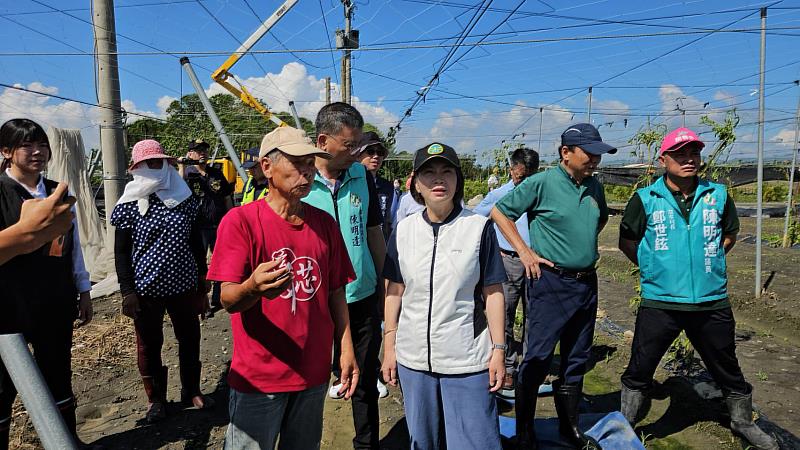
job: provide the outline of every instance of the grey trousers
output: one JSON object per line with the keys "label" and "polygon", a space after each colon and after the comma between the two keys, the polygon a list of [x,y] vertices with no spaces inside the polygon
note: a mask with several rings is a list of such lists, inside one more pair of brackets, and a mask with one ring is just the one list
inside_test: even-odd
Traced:
{"label": "grey trousers", "polygon": [[[501,252],[502,260],[509,280],[503,283],[503,288],[505,299],[505,341],[508,345],[505,359],[506,371],[511,374],[516,373],[521,354],[522,344],[514,338],[514,326],[517,308],[521,298],[525,298],[525,272],[524,267],[519,257],[509,255],[505,253]],[[525,302],[523,301],[523,311],[525,308]]]}

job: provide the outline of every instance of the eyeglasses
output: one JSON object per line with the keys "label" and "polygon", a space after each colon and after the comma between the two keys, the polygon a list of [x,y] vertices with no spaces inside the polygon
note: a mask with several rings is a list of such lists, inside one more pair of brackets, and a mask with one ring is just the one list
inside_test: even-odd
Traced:
{"label": "eyeglasses", "polygon": [[351,143],[347,144],[343,143],[340,139],[335,136],[331,135],[325,135],[327,136],[335,141],[340,145],[344,147],[351,155],[357,155],[360,147],[355,143]]}

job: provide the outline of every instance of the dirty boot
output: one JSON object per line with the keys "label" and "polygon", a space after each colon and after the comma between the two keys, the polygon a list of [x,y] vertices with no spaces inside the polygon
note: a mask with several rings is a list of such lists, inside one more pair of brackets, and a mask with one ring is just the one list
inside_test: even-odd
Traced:
{"label": "dirty boot", "polygon": [[154,376],[143,376],[142,379],[146,394],[148,398],[149,406],[146,415],[146,420],[149,425],[160,421],[166,418],[167,414],[166,405],[166,392],[168,368],[164,365]]}
{"label": "dirty boot", "polygon": [[621,405],[620,410],[623,415],[633,427],[646,416],[649,411],[651,405],[651,401],[650,397],[646,395],[645,391],[631,389],[622,384],[621,387]]}
{"label": "dirty boot", "polygon": [[538,392],[526,387],[524,383],[519,381],[516,383],[515,396],[516,434],[517,450],[538,450],[534,422]]}
{"label": "dirty boot", "polygon": [[568,385],[558,384],[554,392],[554,398],[557,415],[559,419],[559,432],[571,442],[576,448],[596,450],[602,449],[596,440],[582,433],[578,427],[578,408],[581,396],[581,385]]}
{"label": "dirty boot", "polygon": [[752,393],[744,394],[731,393],[726,396],[725,401],[731,417],[731,428],[734,434],[741,436],[748,441],[753,448],[761,450],[778,450],[779,446],[775,440],[763,431],[753,422],[752,413]]}

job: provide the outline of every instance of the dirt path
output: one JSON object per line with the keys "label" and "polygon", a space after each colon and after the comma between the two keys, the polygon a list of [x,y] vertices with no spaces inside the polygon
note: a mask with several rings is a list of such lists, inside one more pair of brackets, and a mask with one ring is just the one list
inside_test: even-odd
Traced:
{"label": "dirt path", "polygon": [[[227,421],[227,389],[225,378],[231,351],[229,320],[224,311],[202,323],[202,389],[216,400],[218,406],[212,411],[182,410],[178,404],[177,348],[169,321],[165,322],[165,362],[170,368],[170,416],[165,422],[152,426],[141,424],[146,402],[135,364],[134,338],[130,321],[119,314],[120,300],[118,295],[96,301],[96,318],[92,324],[76,334],[73,352],[74,385],[78,403],[79,434],[84,441],[98,443],[114,449],[147,449],[222,448]],[[765,281],[771,271],[776,271],[766,297],[758,301],[751,300],[754,246],[741,242],[729,257],[730,287],[738,324],[738,356],[746,377],[754,387],[754,400],[758,409],[776,428],[769,429],[781,434],[785,448],[800,448],[800,385],[800,298],[797,283],[800,278],[800,251],[764,248]],[[608,412],[619,408],[619,377],[628,361],[630,344],[621,333],[634,328],[635,314],[628,304],[637,281],[630,271],[630,265],[616,248],[617,219],[613,219],[601,236],[600,289],[600,306],[602,310],[593,353],[593,367],[586,379],[585,389],[588,412]],[[688,448],[742,448],[728,430],[725,410],[719,399],[702,400],[688,380],[660,367],[656,377],[660,384],[651,413],[637,431],[647,442],[648,448],[665,449]],[[352,449],[352,416],[349,402],[328,400],[326,404],[322,449],[337,450]],[[382,448],[405,449],[408,445],[399,390],[390,388],[390,396],[380,401]],[[37,448],[35,434],[24,412],[17,407],[11,447],[24,449]],[[540,400],[539,417],[556,416],[551,399]],[[764,227],[769,233],[780,228],[779,219],[768,219]],[[743,233],[752,232],[752,219],[743,219]]]}

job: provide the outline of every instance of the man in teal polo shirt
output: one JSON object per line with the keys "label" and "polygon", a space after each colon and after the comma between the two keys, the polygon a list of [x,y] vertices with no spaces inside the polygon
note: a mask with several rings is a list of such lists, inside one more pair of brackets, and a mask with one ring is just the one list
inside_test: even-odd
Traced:
{"label": "man in teal polo shirt", "polygon": [[679,127],[664,138],[658,160],[665,169],[665,175],[650,186],[638,190],[626,207],[620,227],[619,247],[632,262],[640,267],[641,295],[643,299],[638,312],[630,361],[622,377],[621,398],[621,411],[633,426],[646,415],[649,404],[648,394],[654,373],[663,355],[683,329],[713,378],[723,391],[730,414],[732,430],[749,441],[754,449],[778,449],[777,443],[752,422],[752,387],[744,378],[735,353],[735,323],[727,292],[726,253],[733,248],[740,227],[735,206],[724,186],[697,177],[704,145],[693,131]]}
{"label": "man in teal polo shirt", "polygon": [[378,383],[380,338],[380,308],[382,304],[382,290],[378,284],[377,274],[381,273],[386,251],[383,233],[381,228],[380,207],[374,180],[362,164],[356,164],[362,138],[363,119],[360,113],[349,104],[337,102],[322,107],[316,118],[317,146],[331,154],[331,159],[316,158],[317,173],[310,193],[302,201],[328,212],[338,222],[357,279],[347,285],[345,289],[356,361],[360,370],[360,381],[351,398],[355,431],[354,449],[377,449],[379,448]]}
{"label": "man in teal polo shirt", "polygon": [[[518,449],[537,449],[533,423],[539,386],[545,379],[550,367],[556,343],[560,341],[560,377],[554,384],[555,402],[561,434],[579,448],[599,448],[598,444],[578,429],[578,411],[583,379],[592,344],[597,306],[597,279],[595,264],[598,258],[597,236],[607,222],[608,212],[602,185],[592,176],[604,153],[616,153],[615,148],[603,142],[596,128],[589,123],[571,125],[561,136],[558,167],[530,176],[496,204],[491,216],[504,236],[518,254],[527,275],[526,298],[525,352],[518,372],[515,401]],[[526,213],[529,221],[530,248],[525,243],[513,222]]]}

